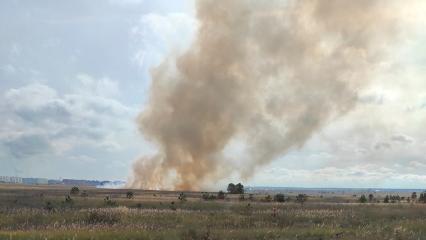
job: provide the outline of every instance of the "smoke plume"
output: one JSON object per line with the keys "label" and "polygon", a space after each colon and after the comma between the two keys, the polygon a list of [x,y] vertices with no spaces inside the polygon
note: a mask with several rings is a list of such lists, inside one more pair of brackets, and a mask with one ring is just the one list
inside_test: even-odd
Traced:
{"label": "smoke plume", "polygon": [[[229,0],[199,0],[197,4],[197,16],[200,24],[195,41],[187,51],[178,57],[170,56],[159,66],[152,70],[152,86],[149,103],[138,119],[140,130],[147,138],[158,146],[158,155],[140,158],[134,165],[133,177],[130,183],[132,187],[156,189],[160,188],[197,190],[237,170],[243,179],[252,176],[257,168],[268,163],[292,149],[300,148],[313,134],[335,118],[343,115],[356,106],[358,92],[367,85],[374,76],[374,70],[384,59],[388,53],[389,46],[395,42],[398,23],[396,15],[398,11],[392,1],[368,0],[297,0],[281,1]],[[245,158],[240,166],[234,166],[235,159],[229,159],[222,152],[232,139],[239,139],[244,142]]]}

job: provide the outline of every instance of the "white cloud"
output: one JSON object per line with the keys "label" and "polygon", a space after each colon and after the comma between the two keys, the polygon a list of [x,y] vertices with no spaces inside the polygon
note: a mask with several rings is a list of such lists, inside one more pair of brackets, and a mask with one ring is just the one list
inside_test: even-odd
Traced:
{"label": "white cloud", "polygon": [[393,135],[391,138],[391,140],[395,142],[406,143],[413,143],[414,141],[414,139],[412,137],[404,135]]}
{"label": "white cloud", "polygon": [[86,74],[81,73],[76,76],[76,77],[79,82],[77,85],[77,89],[78,94],[83,94],[93,96],[91,95],[106,97],[115,97],[119,95],[120,93],[118,83],[117,81],[114,81],[106,77],[99,79],[95,79],[91,76]]}
{"label": "white cloud", "polygon": [[[44,84],[31,84],[18,88],[8,90],[4,95],[0,108],[4,124],[0,128],[0,146],[6,149],[8,156],[4,156],[0,161],[13,161],[8,164],[19,165],[30,160],[35,161],[41,157],[47,161],[60,158],[68,161],[96,163],[93,159],[100,158],[98,162],[102,163],[102,153],[117,153],[121,151],[127,151],[129,147],[134,147],[137,143],[131,139],[137,137],[137,131],[134,122],[138,110],[125,105],[113,98],[107,97],[115,95],[118,91],[118,84],[105,78],[101,79],[95,79],[87,75],[81,76],[75,78],[82,81],[75,92],[60,94],[52,88]],[[129,157],[128,161],[133,160]]]}

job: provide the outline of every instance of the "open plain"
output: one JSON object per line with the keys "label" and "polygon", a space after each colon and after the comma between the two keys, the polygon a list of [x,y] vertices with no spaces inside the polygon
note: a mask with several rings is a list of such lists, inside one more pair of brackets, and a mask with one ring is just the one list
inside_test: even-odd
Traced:
{"label": "open plain", "polygon": [[306,202],[297,201],[297,193],[286,193],[282,203],[277,199],[275,194],[260,193],[228,194],[218,198],[218,193],[151,191],[116,189],[101,189],[80,187],[77,191],[72,192],[70,186],[44,186],[0,185],[0,239],[110,239],[316,239],[426,239],[426,204],[407,200],[412,194],[402,195],[399,201],[384,203],[384,194],[377,194],[365,203],[360,203],[359,195],[342,193],[338,194],[327,193],[307,195]]}

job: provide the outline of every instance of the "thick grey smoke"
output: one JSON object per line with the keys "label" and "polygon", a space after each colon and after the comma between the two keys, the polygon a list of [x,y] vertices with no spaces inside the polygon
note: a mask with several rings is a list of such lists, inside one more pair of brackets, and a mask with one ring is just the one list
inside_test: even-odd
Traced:
{"label": "thick grey smoke", "polygon": [[223,153],[224,148],[235,138],[244,139],[247,158],[238,169],[240,175],[244,178],[252,176],[257,167],[268,163],[293,148],[300,148],[315,132],[335,118],[341,116],[355,107],[359,90],[366,86],[374,75],[375,68],[386,56],[388,47],[395,41],[397,26],[396,9],[393,1],[355,0],[299,0],[295,1],[201,0],[197,2],[197,14],[200,25],[195,43],[182,55],[177,57],[171,56],[151,72],[153,80],[149,104],[138,119],[142,133],[158,146],[158,154],[150,157],[143,157],[134,164],[132,187],[149,188],[199,189],[207,183],[221,178],[233,172],[232,159],[226,159]]}

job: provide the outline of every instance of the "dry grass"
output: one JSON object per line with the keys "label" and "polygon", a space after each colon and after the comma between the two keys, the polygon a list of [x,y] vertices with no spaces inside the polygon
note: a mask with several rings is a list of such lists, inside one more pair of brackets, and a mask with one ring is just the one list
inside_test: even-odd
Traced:
{"label": "dry grass", "polygon": [[[224,200],[207,201],[201,200],[201,193],[187,193],[187,201],[181,202],[177,199],[179,193],[171,192],[153,192],[135,191],[135,199],[126,199],[126,190],[106,190],[86,189],[89,193],[89,198],[73,197],[73,206],[64,205],[63,201],[68,189],[0,189],[0,239],[142,239],[316,239],[426,239],[426,204],[356,204],[354,199],[349,203],[333,203],[325,197],[323,202],[317,199],[306,202],[303,206],[293,202],[279,203],[258,201],[263,196],[256,196],[257,201],[238,201],[238,195]],[[105,195],[112,196],[118,207],[105,206]],[[50,202],[54,209],[45,209],[46,202]]]}

